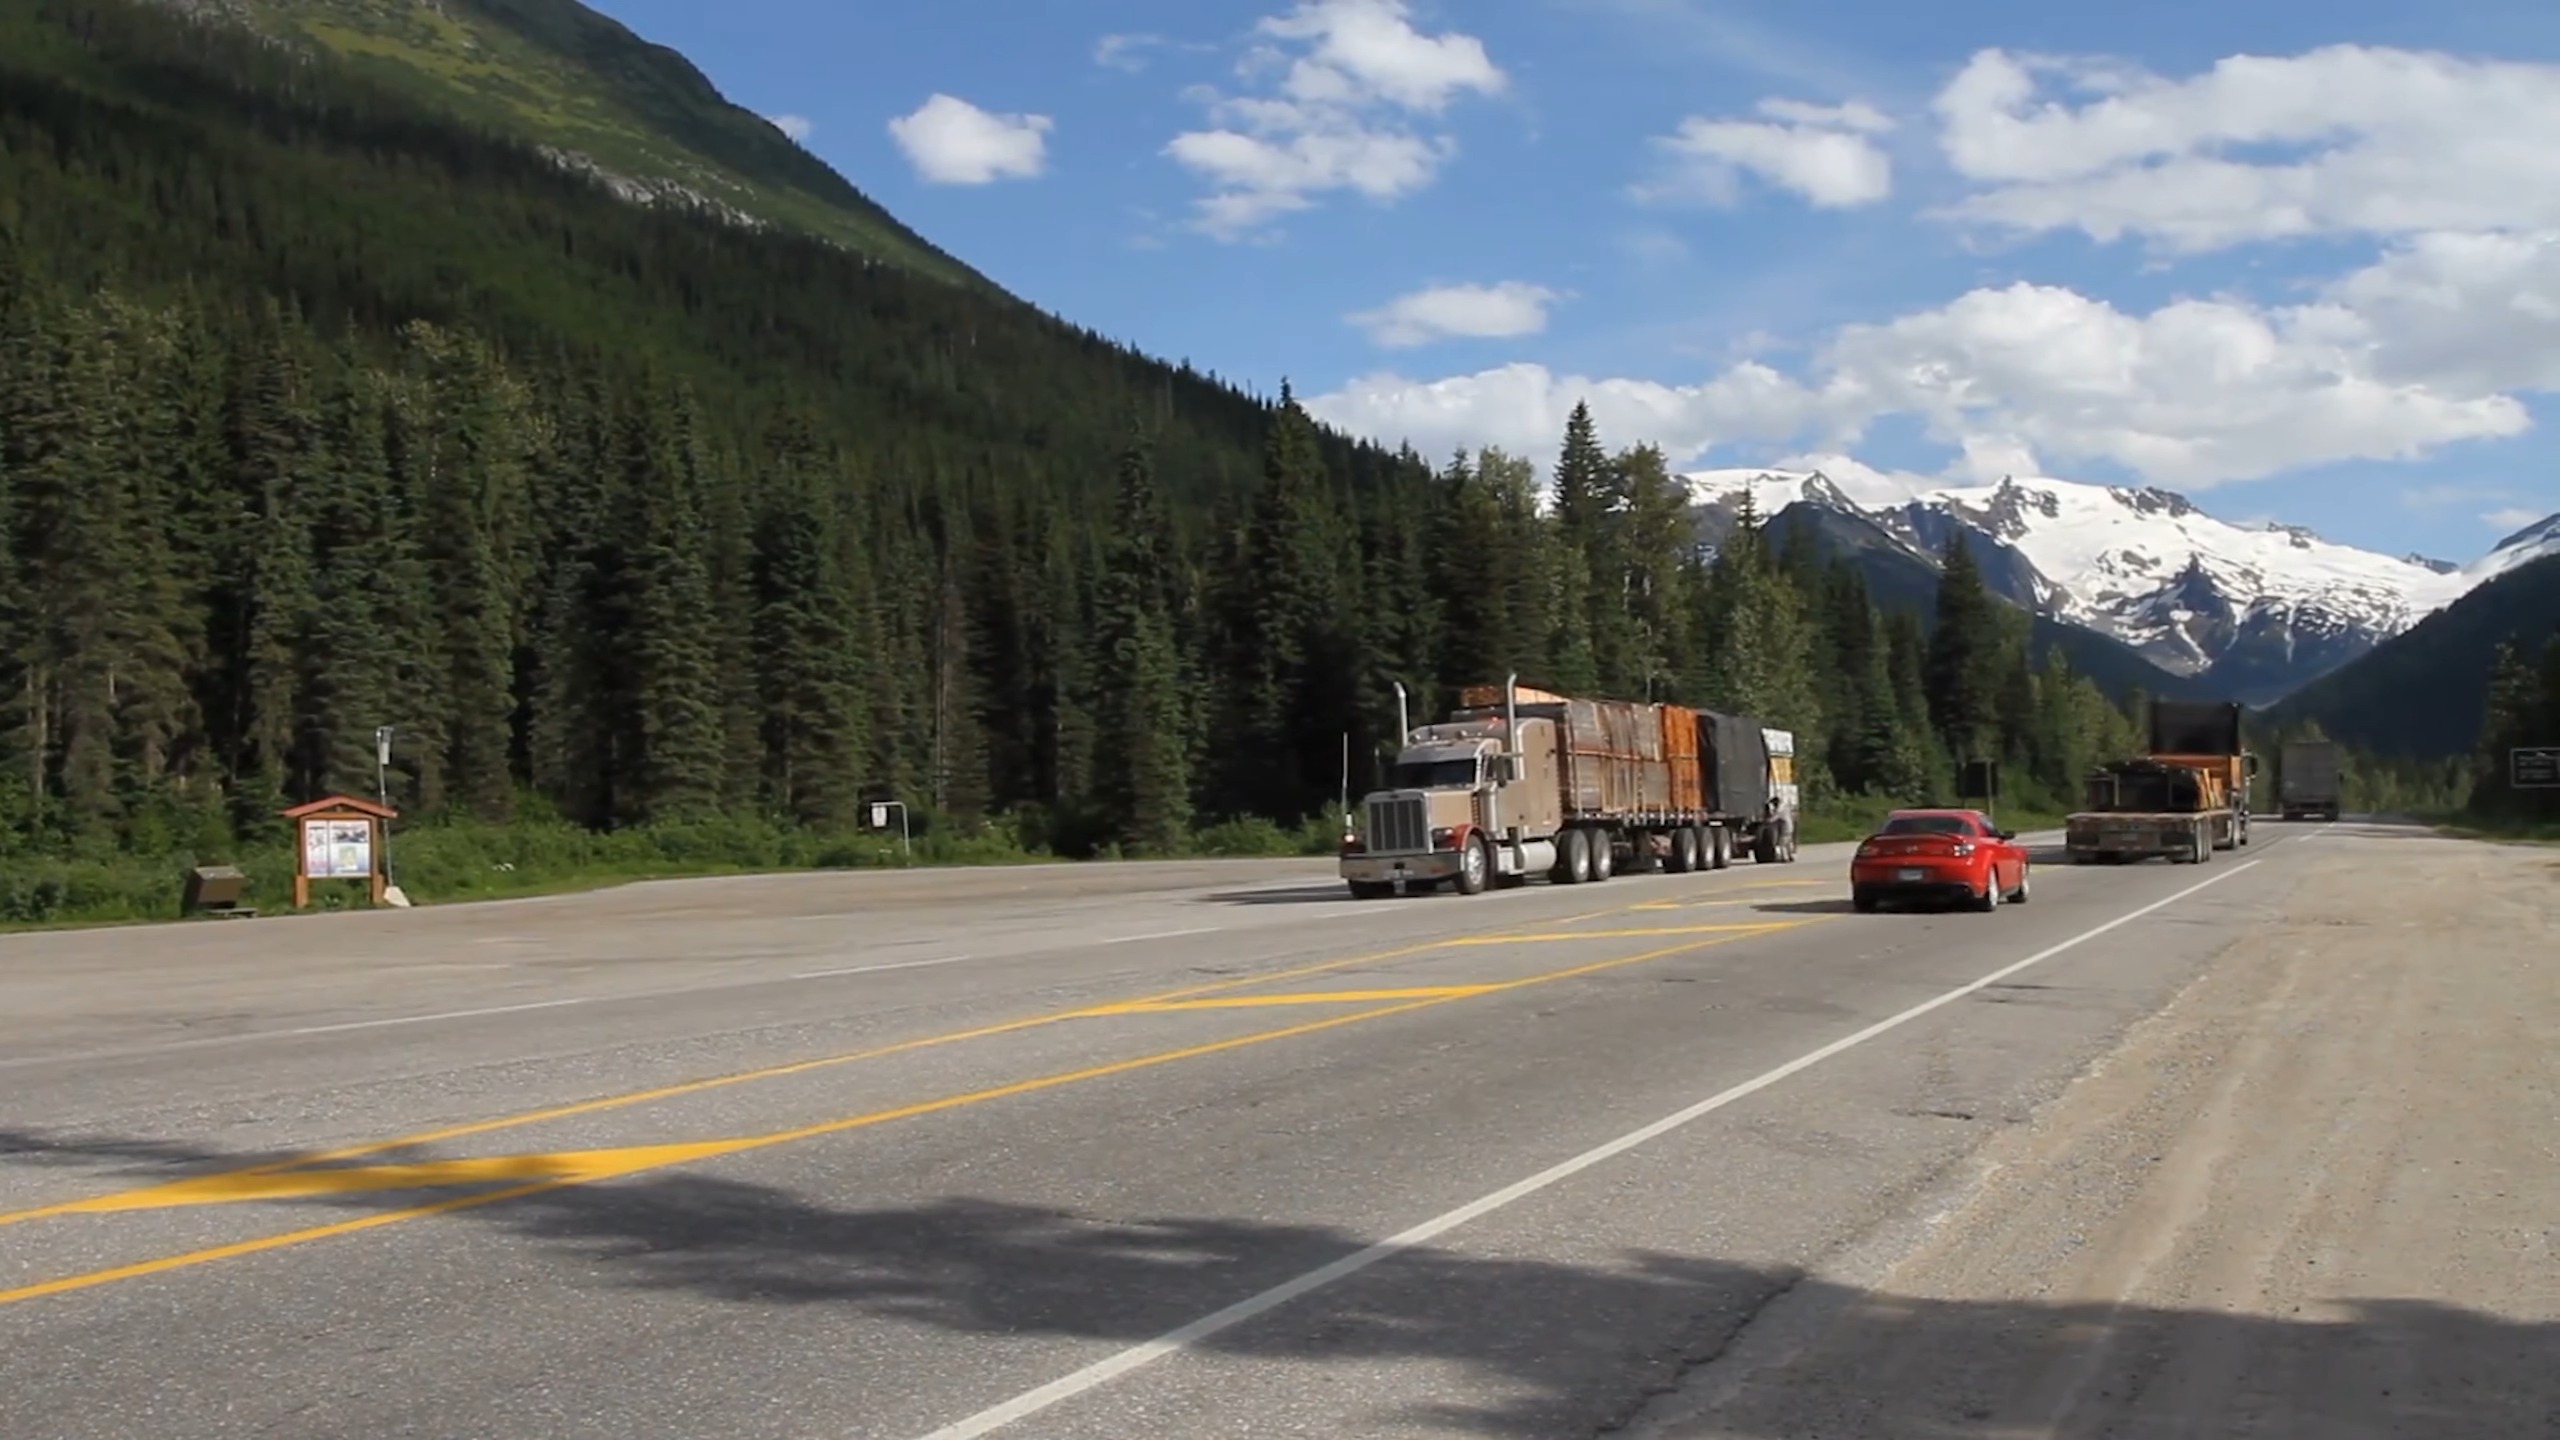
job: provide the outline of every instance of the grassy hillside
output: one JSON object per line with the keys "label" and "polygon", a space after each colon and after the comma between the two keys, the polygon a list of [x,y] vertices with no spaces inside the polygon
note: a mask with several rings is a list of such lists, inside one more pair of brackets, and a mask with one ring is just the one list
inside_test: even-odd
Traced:
{"label": "grassy hillside", "polygon": [[2265,711],[2263,723],[2270,728],[2315,724],[2327,735],[2383,756],[2429,759],[2469,753],[2482,738],[2489,680],[2498,645],[2512,639],[2526,657],[2536,656],[2560,628],[2560,555],[2520,567],[2489,582],[2413,627]]}
{"label": "grassy hillside", "polygon": [[731,103],[683,55],[637,36],[620,23],[570,0],[231,0],[220,10],[279,38],[318,45],[356,68],[471,123],[590,163],[633,194],[660,204],[694,205],[844,244],[855,251],[955,283],[993,286],[904,225],[761,117]]}

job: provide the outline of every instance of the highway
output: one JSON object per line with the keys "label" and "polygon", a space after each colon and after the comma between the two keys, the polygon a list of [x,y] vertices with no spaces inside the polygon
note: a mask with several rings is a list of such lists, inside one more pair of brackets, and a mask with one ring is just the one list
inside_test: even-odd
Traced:
{"label": "highway", "polygon": [[0,938],[0,1436],[661,1436],[915,1440],[1290,1436],[1695,1437],[2111,1433],[2520,1435],[2560,1431],[2560,1145],[2560,855],[2358,823],[2258,827],[2253,845],[2200,866],[2037,867],[2030,902],[1983,914],[1850,914],[1844,846],[1806,846],[1799,864],[1353,903],[1320,860],[803,875],[654,884],[532,901]]}

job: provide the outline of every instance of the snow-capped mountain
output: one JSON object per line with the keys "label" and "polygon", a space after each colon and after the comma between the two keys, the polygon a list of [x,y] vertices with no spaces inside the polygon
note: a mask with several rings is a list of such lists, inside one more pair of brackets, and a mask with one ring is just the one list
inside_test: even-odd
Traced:
{"label": "snow-capped mountain", "polygon": [[2519,532],[2469,566],[2419,556],[2394,557],[2331,542],[2300,526],[2235,524],[2208,515],[2182,496],[2155,488],[2117,488],[2039,477],[2012,477],[1996,485],[1942,489],[1895,502],[1874,494],[1863,505],[1820,471],[1720,470],[1689,474],[1704,539],[1719,539],[1747,494],[1756,513],[1771,520],[1797,504],[1863,520],[1917,559],[1934,566],[1952,532],[1963,530],[1992,587],[2043,615],[2116,638],[2173,674],[2209,677],[2223,694],[2265,704],[2403,631],[2489,578],[2560,548],[2560,514]]}

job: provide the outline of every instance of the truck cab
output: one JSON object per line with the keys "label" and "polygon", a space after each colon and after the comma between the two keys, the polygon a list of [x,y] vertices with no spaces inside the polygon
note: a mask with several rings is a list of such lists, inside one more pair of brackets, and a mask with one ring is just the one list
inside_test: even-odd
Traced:
{"label": "truck cab", "polygon": [[1384,788],[1363,796],[1343,839],[1339,869],[1354,896],[1369,898],[1391,894],[1400,882],[1410,888],[1450,885],[1464,894],[1478,893],[1489,884],[1512,885],[1554,864],[1553,836],[1558,820],[1554,726],[1545,719],[1513,720],[1505,714],[1461,711],[1447,723],[1407,728]]}

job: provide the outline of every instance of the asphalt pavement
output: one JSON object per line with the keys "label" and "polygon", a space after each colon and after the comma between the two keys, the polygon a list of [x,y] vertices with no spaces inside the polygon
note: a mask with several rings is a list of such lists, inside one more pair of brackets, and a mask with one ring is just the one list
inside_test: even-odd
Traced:
{"label": "asphalt pavement", "polygon": [[2036,867],[2030,901],[1985,914],[1850,914],[1843,846],[1806,846],[1798,864],[1354,903],[1319,861],[1099,866],[673,882],[537,901],[0,938],[0,1435],[932,1437],[1587,1436],[1631,1424],[1808,1280],[1911,1251],[1978,1180],[1969,1157],[2034,1114],[2232,946],[2275,921],[2314,857],[2348,854],[2329,827],[2261,825],[2252,846],[2198,866]]}

